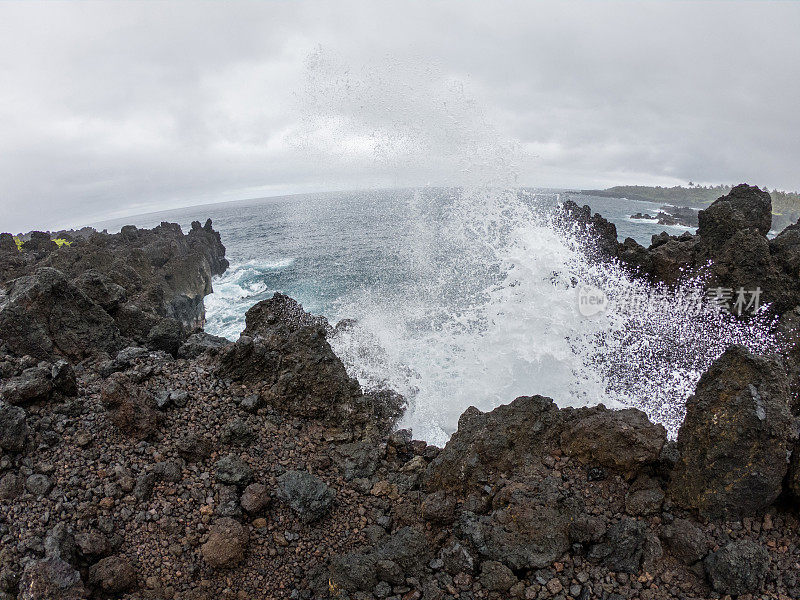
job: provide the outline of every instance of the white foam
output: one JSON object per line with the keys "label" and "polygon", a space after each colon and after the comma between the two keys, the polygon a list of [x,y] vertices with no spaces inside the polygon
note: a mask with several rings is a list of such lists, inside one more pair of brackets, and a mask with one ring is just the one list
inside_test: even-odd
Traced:
{"label": "white foam", "polygon": [[207,319],[205,326],[206,332],[233,340],[237,339],[244,326],[244,314],[248,308],[270,292],[262,279],[263,274],[287,268],[293,264],[295,259],[290,257],[273,260],[261,260],[255,259],[232,265],[228,269],[222,276],[214,278],[213,283],[214,293],[205,298],[205,304]]}

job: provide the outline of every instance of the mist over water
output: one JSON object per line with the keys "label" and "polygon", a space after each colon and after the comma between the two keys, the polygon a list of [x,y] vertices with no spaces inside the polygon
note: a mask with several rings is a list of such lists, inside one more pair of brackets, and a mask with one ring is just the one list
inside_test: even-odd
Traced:
{"label": "mist over water", "polygon": [[[229,246],[233,267],[214,283],[215,294],[207,299],[208,331],[234,339],[243,328],[246,308],[279,290],[295,297],[310,311],[323,313],[333,322],[352,318],[355,323],[334,333],[330,341],[350,373],[366,388],[392,388],[405,396],[409,406],[400,426],[413,429],[414,436],[442,446],[454,431],[460,414],[471,405],[487,411],[520,395],[544,394],[562,406],[605,405],[639,407],[675,435],[700,374],[732,343],[740,343],[759,353],[776,347],[764,316],[743,323],[703,299],[702,281],[689,282],[676,293],[629,278],[618,265],[593,259],[591,244],[570,227],[556,226],[558,194],[518,188],[515,164],[526,159],[515,141],[502,139],[462,86],[430,70],[391,63],[355,70],[320,50],[309,58],[307,87],[299,96],[305,127],[292,135],[295,145],[314,158],[316,149],[340,146],[342,162],[353,154],[373,153],[376,175],[403,183],[408,173],[427,174],[441,186],[304,197],[278,203],[220,207],[215,222]],[[607,309],[591,317],[580,315],[577,292],[583,284],[595,285],[609,297]],[[623,227],[635,227],[640,241],[647,241],[653,224],[624,222],[630,207],[599,208],[593,199],[592,206]]]}

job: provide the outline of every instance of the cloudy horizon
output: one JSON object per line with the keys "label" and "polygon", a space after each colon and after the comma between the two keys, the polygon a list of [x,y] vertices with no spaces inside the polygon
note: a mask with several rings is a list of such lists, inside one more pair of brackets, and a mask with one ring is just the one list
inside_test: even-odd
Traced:
{"label": "cloudy horizon", "polygon": [[619,184],[748,183],[786,190],[800,190],[800,114],[795,105],[800,86],[800,3],[647,2],[502,2],[184,3],[0,2],[0,177],[1,231],[51,229],[184,206],[284,194],[376,187],[483,183],[561,188],[606,187]]}

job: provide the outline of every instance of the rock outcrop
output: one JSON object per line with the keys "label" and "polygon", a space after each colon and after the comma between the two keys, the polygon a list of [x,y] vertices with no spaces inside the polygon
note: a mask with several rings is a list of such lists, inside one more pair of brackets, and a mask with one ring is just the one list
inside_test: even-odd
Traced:
{"label": "rock outcrop", "polygon": [[735,292],[741,288],[747,291],[761,290],[760,304],[772,303],[771,310],[778,316],[800,304],[800,278],[798,272],[800,261],[800,224],[790,226],[771,240],[766,236],[771,226],[771,200],[769,194],[755,186],[742,184],[733,188],[729,194],[720,198],[698,214],[699,225],[696,234],[685,233],[679,236],[670,236],[665,233],[654,236],[648,249],[629,238],[617,244],[615,227],[598,215],[588,218],[588,206],[577,212],[575,203],[565,202],[563,214],[574,215],[579,223],[590,223],[590,228],[603,251],[603,256],[618,260],[635,274],[673,286],[685,278],[700,276],[708,289],[724,288]]}
{"label": "rock outcrop", "polygon": [[642,412],[636,409],[613,411],[602,406],[577,409],[559,409],[551,399],[539,396],[517,398],[510,404],[500,406],[488,413],[482,413],[473,407],[464,412],[459,420],[458,430],[427,470],[425,479],[428,489],[460,490],[467,491],[479,487],[494,474],[513,471],[519,475],[534,474],[540,471],[543,459],[554,452],[564,453],[589,466],[602,467],[631,477],[647,466],[655,463],[666,440],[666,431],[662,426],[652,424]]}
{"label": "rock outcrop", "polygon": [[692,397],[687,400],[687,414],[678,434],[679,459],[672,475],[670,494],[676,502],[705,516],[717,518],[737,518],[759,514],[777,499],[789,467],[788,460],[796,434],[794,422],[789,409],[789,385],[783,365],[773,359],[754,356],[742,347],[732,346],[703,374]]}
{"label": "rock outcrop", "polygon": [[330,328],[326,319],[308,314],[296,301],[277,292],[272,298],[259,302],[246,313],[246,327],[238,341],[220,350],[219,375],[241,382],[256,384],[275,407],[291,415],[324,420],[352,426],[363,426],[368,423],[385,430],[392,425],[402,411],[402,398],[392,394],[363,394],[358,382],[350,377],[340,359],[336,356],[327,340]]}
{"label": "rock outcrop", "polygon": [[0,340],[19,356],[27,354],[44,360],[59,356],[78,361],[101,352],[114,352],[133,342],[176,353],[185,336],[202,328],[205,316],[203,298],[212,291],[211,278],[224,272],[228,265],[220,238],[208,220],[203,227],[196,221],[185,236],[177,224],[164,223],[151,230],[126,226],[119,234],[93,233],[76,237],[67,245],[59,246],[51,242],[48,234],[35,234],[20,249],[5,242],[0,249]]}

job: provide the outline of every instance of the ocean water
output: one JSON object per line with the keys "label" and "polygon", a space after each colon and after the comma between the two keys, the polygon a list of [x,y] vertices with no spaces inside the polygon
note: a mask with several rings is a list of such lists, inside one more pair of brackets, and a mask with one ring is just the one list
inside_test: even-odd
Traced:
{"label": "ocean water", "polygon": [[[170,220],[187,228],[192,220],[212,219],[226,246],[231,268],[214,282],[214,294],[206,298],[206,331],[235,340],[243,328],[246,309],[279,290],[299,300],[309,312],[325,315],[331,322],[354,318],[355,325],[335,335],[330,342],[350,372],[366,389],[389,387],[405,395],[409,405],[401,426],[413,428],[415,437],[443,445],[455,429],[459,415],[471,404],[487,411],[520,395],[543,394],[566,406],[597,404],[640,407],[674,434],[683,417],[685,401],[703,370],[731,343],[742,343],[759,352],[774,346],[764,317],[742,323],[703,301],[703,282],[695,282],[674,293],[629,279],[616,265],[589,260],[581,239],[553,226],[550,218],[560,202],[569,197],[614,221],[621,239],[631,236],[647,246],[651,236],[664,230],[674,234],[686,229],[629,219],[634,212],[656,212],[656,204],[545,190],[476,187],[404,189],[306,195],[219,204],[163,212],[96,224],[113,231],[128,223],[146,227]],[[599,289],[608,302],[600,313],[585,317],[579,309],[579,289]]]}

